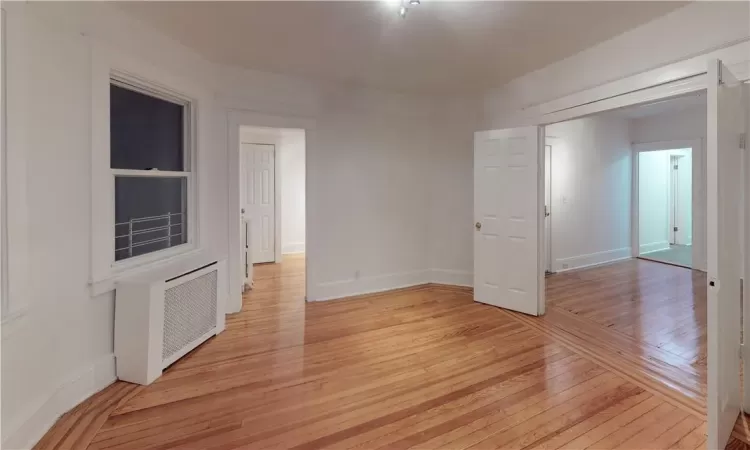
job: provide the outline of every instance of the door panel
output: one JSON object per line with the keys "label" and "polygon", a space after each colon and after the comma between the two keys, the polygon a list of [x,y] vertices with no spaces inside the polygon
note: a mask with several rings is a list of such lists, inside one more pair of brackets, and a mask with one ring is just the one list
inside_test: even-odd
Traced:
{"label": "door panel", "polygon": [[552,232],[551,203],[552,199],[551,172],[552,169],[551,164],[552,159],[551,158],[552,146],[545,143],[544,169],[545,167],[544,188],[544,201],[545,207],[544,211],[545,215],[544,222],[545,231],[544,248],[544,252],[545,262],[544,267],[546,272],[552,272],[552,256],[551,241]]}
{"label": "door panel", "polygon": [[243,143],[241,147],[242,181],[243,190],[242,199],[246,215],[250,223],[250,246],[252,253],[252,263],[274,262],[275,258],[275,171],[275,146],[268,144],[253,144]]}
{"label": "door panel", "polygon": [[741,226],[741,193],[738,187],[742,178],[741,163],[740,135],[744,130],[744,105],[742,99],[742,87],[720,61],[714,60],[709,66],[708,75],[707,110],[707,209],[708,291],[708,396],[707,400],[708,420],[707,448],[724,448],[740,410],[740,301],[741,255],[739,246]]}
{"label": "door panel", "polygon": [[544,199],[541,165],[543,160],[541,144],[543,140],[538,126],[514,129],[481,132],[475,134],[475,184],[474,295],[476,301],[534,315],[541,314],[543,302],[543,228],[542,223]]}

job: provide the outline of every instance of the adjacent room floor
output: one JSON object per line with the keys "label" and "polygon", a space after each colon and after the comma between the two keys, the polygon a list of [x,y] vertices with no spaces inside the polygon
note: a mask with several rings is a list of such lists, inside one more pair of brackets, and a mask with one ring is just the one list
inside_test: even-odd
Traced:
{"label": "adjacent room floor", "polygon": [[[192,449],[275,448],[417,448],[476,449],[493,448],[672,448],[695,449],[705,445],[705,417],[700,410],[704,366],[705,276],[684,269],[638,260],[549,277],[547,316],[538,319],[473,302],[470,289],[430,285],[343,300],[305,304],[304,299],[304,259],[294,256],[279,264],[256,266],[255,289],[245,296],[243,312],[228,317],[226,330],[169,368],[161,378],[146,388],[118,382],[64,416],[36,448],[115,449],[169,448]],[[669,355],[676,370],[664,374],[646,364],[652,355]],[[663,384],[672,375],[679,384],[676,389]]]}
{"label": "adjacent room floor", "polygon": [[640,257],[644,259],[648,259],[684,267],[691,268],[692,266],[692,245],[670,245],[670,249],[663,250],[642,254]]}

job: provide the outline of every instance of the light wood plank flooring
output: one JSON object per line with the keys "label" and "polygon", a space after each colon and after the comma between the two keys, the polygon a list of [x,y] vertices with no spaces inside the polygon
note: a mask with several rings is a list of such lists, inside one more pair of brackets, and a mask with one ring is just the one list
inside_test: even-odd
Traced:
{"label": "light wood plank flooring", "polygon": [[[256,266],[256,288],[246,296],[243,311],[228,318],[227,330],[172,366],[161,378],[147,388],[117,382],[61,418],[38,445],[37,449],[139,449],[330,448],[341,449],[408,448],[483,449],[487,448],[584,449],[702,448],[705,444],[705,419],[682,389],[694,385],[684,379],[689,367],[699,372],[706,351],[687,314],[675,317],[659,308],[673,301],[679,307],[689,284],[699,292],[701,279],[630,262],[549,278],[549,311],[543,319],[531,318],[473,302],[470,290],[431,285],[345,300],[305,304],[303,259],[287,258],[282,265]],[[595,326],[621,339],[606,342],[607,347],[630,338],[632,346],[646,345],[680,360],[680,370],[645,375],[631,368],[649,356],[623,363],[617,357],[596,355],[601,347],[583,345]],[[665,374],[678,376],[681,386],[664,388]],[[667,336],[679,337],[680,346],[667,346]],[[649,322],[654,313],[662,318],[662,326]],[[669,287],[674,280],[683,288]]]}
{"label": "light wood plank flooring", "polygon": [[611,264],[547,277],[547,314],[542,318],[538,327],[566,340],[580,350],[593,355],[600,363],[638,377],[642,382],[652,385],[699,414],[705,415],[706,383],[707,372],[706,363],[706,300],[707,282],[705,273],[671,265],[638,259],[633,259]]}

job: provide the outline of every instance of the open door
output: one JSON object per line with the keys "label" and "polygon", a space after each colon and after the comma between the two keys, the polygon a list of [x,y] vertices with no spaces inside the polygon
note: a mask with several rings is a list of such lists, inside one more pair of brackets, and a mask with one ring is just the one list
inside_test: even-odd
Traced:
{"label": "open door", "polygon": [[742,154],[741,141],[744,130],[744,107],[742,86],[725,66],[719,60],[713,60],[708,67],[707,106],[707,200],[708,312],[707,332],[708,336],[708,395],[707,399],[708,429],[707,449],[724,449],[740,411],[740,370],[741,264],[740,237],[742,220],[740,215],[741,207]]}
{"label": "open door", "polygon": [[474,199],[475,227],[474,250],[474,297],[475,301],[534,315],[543,314],[544,306],[543,207],[544,203],[543,174],[543,128],[534,126],[514,129],[484,131],[475,134]]}

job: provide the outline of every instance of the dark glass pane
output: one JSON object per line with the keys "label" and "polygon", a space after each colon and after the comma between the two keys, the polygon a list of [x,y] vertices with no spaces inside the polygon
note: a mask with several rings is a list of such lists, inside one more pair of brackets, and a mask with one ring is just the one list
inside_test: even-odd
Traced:
{"label": "dark glass pane", "polygon": [[120,260],[176,246],[187,242],[187,223],[186,206],[187,184],[185,178],[169,178],[115,177],[115,213],[116,217],[115,234],[115,260]]}
{"label": "dark glass pane", "polygon": [[140,170],[153,169],[176,171],[184,171],[183,156],[183,120],[184,106],[143,94],[114,85],[110,85],[110,114],[111,168]]}

